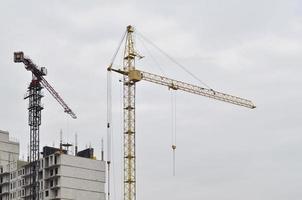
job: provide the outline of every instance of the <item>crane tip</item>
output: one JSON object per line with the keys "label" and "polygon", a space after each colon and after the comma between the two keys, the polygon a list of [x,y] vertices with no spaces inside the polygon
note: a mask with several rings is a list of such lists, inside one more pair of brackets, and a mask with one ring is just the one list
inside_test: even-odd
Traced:
{"label": "crane tip", "polygon": [[15,63],[22,62],[22,61],[24,58],[24,53],[21,51],[17,51],[19,52],[14,52],[14,61]]}

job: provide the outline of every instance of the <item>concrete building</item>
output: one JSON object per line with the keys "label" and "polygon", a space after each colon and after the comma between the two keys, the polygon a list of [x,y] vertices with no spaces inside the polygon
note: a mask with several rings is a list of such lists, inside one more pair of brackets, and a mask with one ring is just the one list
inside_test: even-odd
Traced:
{"label": "concrete building", "polygon": [[9,132],[0,130],[0,200],[9,200],[10,196],[10,187],[11,173],[9,172],[16,171],[21,162],[18,161],[19,157],[19,143],[14,141],[11,141],[9,137]]}
{"label": "concrete building", "polygon": [[[93,157],[93,149],[91,148],[81,151],[76,155],[68,155],[66,151],[51,147],[44,147],[39,163],[39,170],[37,176],[39,184],[39,200],[81,200],[85,199],[90,200],[105,200],[105,161],[97,160]],[[3,162],[4,165],[0,166],[0,200],[32,200],[31,191],[30,187],[32,178],[31,169],[29,163],[23,161],[13,160],[10,162]],[[11,143],[16,146],[10,148],[9,153],[13,152],[17,160],[19,151],[19,144],[17,148],[16,143]],[[1,140],[8,139],[8,133],[4,132]],[[2,148],[0,153],[4,155],[6,151],[2,152]],[[4,144],[8,144],[7,140]]]}
{"label": "concrete building", "polygon": [[10,162],[17,161],[19,158],[19,143],[14,141],[11,141],[9,138],[9,132],[0,130],[0,166],[7,166]]}
{"label": "concrete building", "polygon": [[94,200],[105,200],[105,161],[95,160],[91,158],[87,158],[76,156],[64,154],[57,152],[41,159],[40,164],[39,178],[40,184],[40,195],[41,199],[50,200],[58,200],[56,199],[65,200],[81,200],[85,199]]}

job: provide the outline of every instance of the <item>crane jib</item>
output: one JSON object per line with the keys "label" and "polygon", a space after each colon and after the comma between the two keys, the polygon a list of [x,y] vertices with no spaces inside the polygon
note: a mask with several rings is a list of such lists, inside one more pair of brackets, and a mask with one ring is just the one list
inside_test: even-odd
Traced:
{"label": "crane jib", "polygon": [[49,83],[42,77],[47,75],[47,69],[44,67],[39,67],[34,63],[33,63],[31,59],[25,57],[23,52],[21,51],[19,52],[14,52],[14,62],[21,63],[23,63],[25,66],[26,70],[31,71],[32,73],[41,83],[49,92],[58,102],[63,108],[66,113],[70,115],[73,119],[76,119],[77,117],[75,113],[74,113],[60,96]]}
{"label": "crane jib", "polygon": [[216,91],[212,89],[208,89],[198,86],[180,81],[172,79],[162,76],[143,71],[135,69],[136,70],[131,70],[127,72],[124,71],[119,69],[114,69],[110,67],[107,71],[112,71],[128,76],[130,81],[137,82],[141,80],[143,80],[147,81],[161,85],[167,86],[169,89],[185,91],[186,92],[203,96],[217,100],[229,103],[240,106],[246,107],[252,109],[256,108],[256,107],[252,101],[239,97]]}

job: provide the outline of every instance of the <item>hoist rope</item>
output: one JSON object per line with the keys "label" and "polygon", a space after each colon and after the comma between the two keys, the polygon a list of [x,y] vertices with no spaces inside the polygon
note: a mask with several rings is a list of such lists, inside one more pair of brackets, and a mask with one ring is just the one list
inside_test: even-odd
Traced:
{"label": "hoist rope", "polygon": [[123,42],[127,33],[126,30],[122,37],[116,50],[111,60],[110,67],[112,66],[118,53]]}
{"label": "hoist rope", "polygon": [[186,68],[186,67],[178,62],[167,53],[163,50],[150,40],[148,39],[144,36],[138,31],[136,31],[137,33],[140,37],[151,45],[164,55],[171,61],[179,67],[190,75],[195,79],[205,86],[209,89],[211,89],[211,87],[201,80],[195,75],[187,69]]}
{"label": "hoist rope", "polygon": [[112,83],[111,76],[111,71],[107,71],[107,158],[108,176],[107,192],[108,198],[106,199],[110,200],[110,173],[111,155],[111,133],[112,113],[112,93],[111,95],[112,86],[111,81]]}
{"label": "hoist rope", "polygon": [[173,176],[175,176],[176,172],[176,154],[175,156],[176,150],[176,132],[177,134],[176,127],[176,92],[172,90],[171,91],[171,107],[172,121],[171,125],[172,125],[171,142],[173,144],[171,144],[173,156],[172,162],[173,160]]}
{"label": "hoist rope", "polygon": [[[111,71],[108,71],[107,74],[107,155],[108,175],[107,194],[107,199],[110,200],[111,195],[110,192],[111,189],[110,184],[111,184],[110,179],[111,181],[110,172],[111,174],[110,167],[112,157],[113,149],[112,137],[113,139],[112,130],[112,82]],[[122,37],[114,54],[111,60],[109,67],[110,68],[112,67],[117,55],[126,36],[127,32],[125,30],[125,32],[122,36]],[[112,163],[113,173],[112,171],[113,176],[114,186],[113,188],[114,192],[114,200],[116,197],[115,176],[114,167],[114,163]]]}

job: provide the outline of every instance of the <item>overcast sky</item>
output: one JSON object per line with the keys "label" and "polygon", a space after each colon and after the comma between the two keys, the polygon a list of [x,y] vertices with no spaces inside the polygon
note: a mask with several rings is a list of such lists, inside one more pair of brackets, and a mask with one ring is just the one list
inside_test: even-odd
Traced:
{"label": "overcast sky", "polygon": [[[155,199],[195,200],[199,199],[218,200],[300,200],[302,196],[302,137],[301,133],[302,35],[302,1],[286,0],[248,0],[244,1],[234,0],[225,1],[213,0],[180,1],[176,0],[130,1],[82,1],[76,0],[26,1],[9,0],[0,2],[0,92],[0,129],[9,131],[11,136],[19,140],[21,147],[21,157],[26,155],[26,149],[29,139],[29,128],[27,124],[27,101],[22,99],[32,75],[22,65],[13,63],[13,52],[23,50],[37,65],[47,67],[48,73],[46,78],[78,116],[77,120],[71,119],[45,89],[43,103],[45,108],[42,112],[41,145],[58,145],[60,128],[63,130],[64,141],[72,142],[77,131],[81,149],[91,144],[96,150],[99,157],[101,138],[106,138],[106,69],[127,26],[131,24],[142,34],[174,58],[208,85],[216,90],[253,100],[258,107],[254,110],[248,109],[181,92],[176,92],[177,124],[176,177],[172,176],[171,127],[171,93],[167,88],[144,82],[137,83],[137,199],[151,200]],[[121,182],[122,165],[121,161],[122,143],[121,123],[122,115],[122,87],[119,75],[113,74],[113,190],[113,200],[121,199]],[[146,58],[136,64],[138,68],[194,84],[199,83],[161,55],[137,37],[137,50]],[[117,58],[116,66],[120,64],[121,58]]]}

